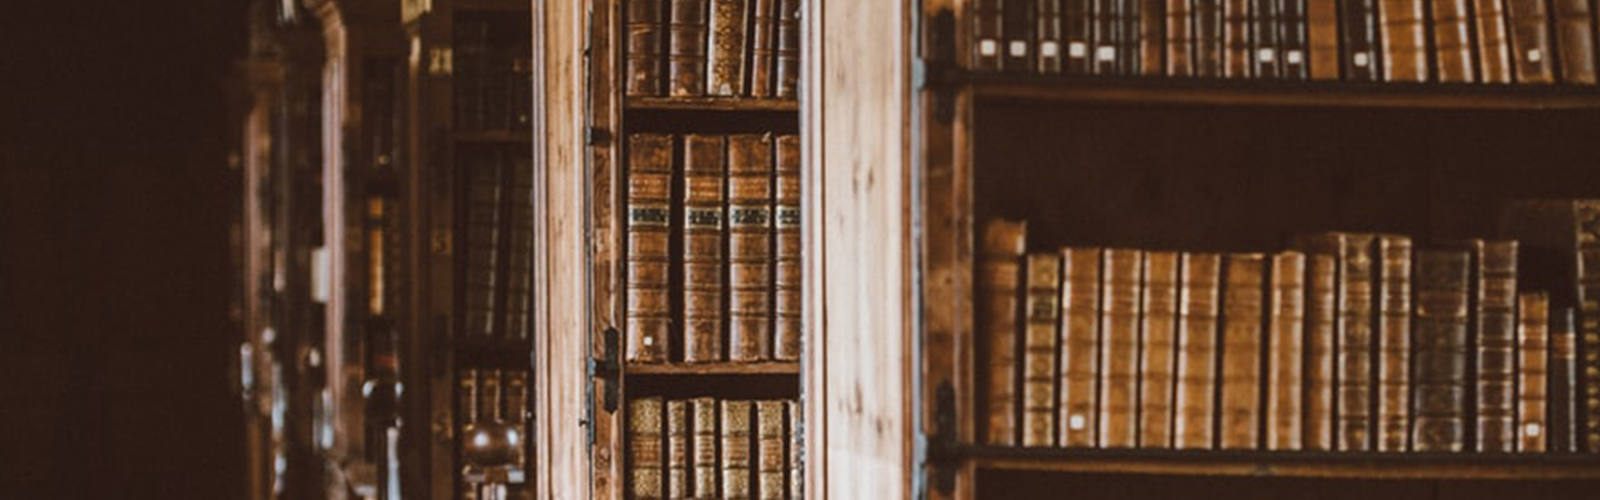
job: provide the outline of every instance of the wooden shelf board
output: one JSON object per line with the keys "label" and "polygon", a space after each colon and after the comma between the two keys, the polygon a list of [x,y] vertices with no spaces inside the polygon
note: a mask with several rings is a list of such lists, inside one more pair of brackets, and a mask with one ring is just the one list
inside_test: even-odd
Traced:
{"label": "wooden shelf board", "polygon": [[531,4],[526,0],[452,0],[453,4],[453,8],[457,11],[521,11],[526,12],[531,9]]}
{"label": "wooden shelf board", "polygon": [[1375,83],[1247,80],[1038,76],[973,73],[964,79],[978,98],[1008,102],[1069,102],[1227,106],[1342,107],[1367,108],[1517,110],[1600,109],[1600,87],[1511,85]]}
{"label": "wooden shelf board", "polygon": [[531,365],[532,345],[528,340],[518,340],[475,338],[458,338],[453,341],[453,355],[458,366],[464,368],[528,369]]}
{"label": "wooden shelf board", "polygon": [[980,468],[1011,470],[1158,475],[1389,479],[1569,479],[1600,480],[1600,455],[1436,453],[1361,453],[1237,451],[1105,450],[971,447],[967,455]]}
{"label": "wooden shelf board", "polygon": [[645,110],[688,110],[711,111],[773,111],[798,112],[798,100],[788,99],[740,98],[734,97],[636,97],[626,98],[626,109]]}
{"label": "wooden shelf board", "polygon": [[731,362],[654,364],[646,363],[628,363],[625,368],[625,372],[630,375],[691,376],[716,375],[799,375],[799,362],[771,361],[769,362]]}
{"label": "wooden shelf board", "polygon": [[458,131],[451,134],[457,142],[480,143],[531,143],[532,137],[532,132],[527,130],[487,130],[483,131]]}

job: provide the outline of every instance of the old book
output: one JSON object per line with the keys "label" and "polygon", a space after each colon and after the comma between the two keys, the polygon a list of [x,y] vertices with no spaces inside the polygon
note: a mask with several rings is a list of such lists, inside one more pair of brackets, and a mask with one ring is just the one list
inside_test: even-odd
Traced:
{"label": "old book", "polygon": [[1055,394],[1059,304],[1061,282],[1060,267],[1061,255],[1052,252],[1028,254],[1026,263],[1027,292],[1024,310],[1028,318],[1024,337],[1023,372],[1023,404],[1022,446],[1054,446],[1054,414]]}
{"label": "old book", "polygon": [[1096,391],[1096,379],[1099,371],[1101,262],[1103,250],[1097,248],[1067,248],[1062,250],[1062,272],[1060,366],[1058,434],[1061,445],[1065,447],[1091,447],[1095,445],[1095,432],[1098,427],[1097,421],[1098,395]]}
{"label": "old book", "polygon": [[1003,29],[1005,19],[1004,12],[1005,0],[974,0],[972,4],[972,16],[973,23],[972,39],[975,43],[972,52],[974,70],[983,71],[1000,71],[1003,67],[1004,56],[1003,52],[1005,43]]}
{"label": "old book", "polygon": [[1600,453],[1600,203],[1588,200],[1575,202],[1575,218],[1577,229],[1577,268],[1579,316],[1578,324],[1579,340],[1577,396],[1578,441],[1581,450],[1588,453]]}
{"label": "old book", "polygon": [[1380,40],[1383,51],[1381,56],[1384,80],[1392,82],[1426,82],[1428,78],[1428,53],[1425,24],[1424,0],[1384,0],[1380,3],[1379,16],[1381,28]]}
{"label": "old book", "polygon": [[1222,334],[1219,357],[1221,365],[1219,407],[1220,449],[1254,449],[1258,446],[1259,436],[1261,381],[1261,350],[1263,335],[1263,298],[1265,258],[1262,254],[1228,254],[1225,259],[1225,274],[1221,323]]}
{"label": "old book", "polygon": [[627,14],[626,65],[626,91],[628,96],[656,96],[662,94],[662,86],[664,63],[663,38],[663,10],[664,0],[631,0],[626,3]]}
{"label": "old book", "polygon": [[1341,57],[1340,52],[1339,9],[1337,0],[1306,0],[1309,68],[1310,78],[1314,80],[1340,80]]}
{"label": "old book", "polygon": [[458,427],[464,428],[477,422],[479,398],[478,383],[478,371],[473,369],[459,369],[457,375],[457,382],[455,398],[457,403],[455,419]]}
{"label": "old book", "polygon": [[1297,236],[1296,247],[1310,253],[1338,255],[1338,306],[1340,313],[1337,330],[1337,355],[1334,363],[1336,384],[1334,413],[1337,449],[1341,451],[1371,451],[1372,425],[1371,399],[1373,392],[1372,384],[1374,312],[1373,257],[1374,235],[1359,233],[1323,233]]}
{"label": "old book", "polygon": [[1576,364],[1576,335],[1573,309],[1566,307],[1551,311],[1549,330],[1550,363],[1549,368],[1549,452],[1569,453],[1576,450],[1575,406]]}
{"label": "old book", "polygon": [[801,52],[800,43],[801,27],[799,22],[800,0],[777,0],[778,9],[777,16],[776,85],[775,94],[778,98],[793,99],[798,96]]}
{"label": "old book", "polygon": [[985,224],[980,242],[975,281],[977,297],[977,333],[986,350],[986,361],[982,368],[981,387],[987,391],[983,412],[987,424],[982,435],[985,445],[1014,446],[1017,442],[1018,411],[1015,401],[1017,381],[1017,338],[1021,313],[1021,262],[1025,247],[1026,225],[1021,221],[991,220]]}
{"label": "old book", "polygon": [[1378,81],[1382,75],[1379,69],[1377,17],[1377,0],[1346,0],[1340,3],[1340,21],[1342,52],[1341,72],[1344,80],[1362,82]]}
{"label": "old book", "polygon": [[1509,28],[1511,54],[1516,82],[1524,84],[1549,84],[1555,81],[1552,59],[1557,56],[1551,52],[1551,43],[1549,31],[1549,13],[1545,0],[1505,0],[1507,24]]}
{"label": "old book", "polygon": [[1525,292],[1518,295],[1519,303],[1517,387],[1517,451],[1525,453],[1541,453],[1547,450],[1548,357],[1549,296],[1542,292]]}
{"label": "old book", "polygon": [[1119,30],[1118,59],[1118,75],[1139,75],[1143,66],[1141,47],[1142,0],[1119,0],[1121,13]]}
{"label": "old book", "polygon": [[665,499],[663,486],[662,419],[662,399],[657,397],[635,399],[629,403],[628,410],[628,448],[627,477],[629,484],[630,497],[634,499]]}
{"label": "old book", "polygon": [[626,279],[627,308],[626,325],[626,359],[638,362],[667,362],[668,333],[672,322],[669,300],[669,249],[673,154],[673,139],[671,135],[649,134],[635,134],[629,137],[628,150]]}
{"label": "old book", "polygon": [[721,457],[719,470],[721,478],[720,499],[752,499],[752,473],[755,468],[752,453],[752,433],[751,424],[753,405],[751,401],[743,400],[719,400],[720,414],[720,445]]}
{"label": "old book", "polygon": [[1506,28],[1505,5],[1506,0],[1473,0],[1473,8],[1479,80],[1484,83],[1508,84],[1513,81],[1509,49],[1509,35]]}
{"label": "old book", "polygon": [[770,360],[772,356],[773,226],[772,222],[773,188],[772,138],[770,134],[740,134],[728,136],[728,254],[729,306],[728,341],[729,359],[736,361]]}
{"label": "old book", "polygon": [[1185,253],[1182,257],[1182,281],[1180,286],[1176,394],[1174,431],[1175,449],[1209,449],[1214,447],[1215,390],[1217,361],[1216,341],[1221,301],[1219,295],[1221,259],[1219,254]]}
{"label": "old book", "polygon": [[1266,448],[1273,450],[1297,450],[1303,448],[1303,409],[1305,297],[1306,254],[1296,251],[1285,251],[1272,256],[1269,284],[1270,299],[1267,330],[1268,351],[1266,386],[1267,395],[1266,412]]}
{"label": "old book", "polygon": [[1378,254],[1380,258],[1378,304],[1378,380],[1377,451],[1407,451],[1409,445],[1411,414],[1410,410],[1411,326],[1411,299],[1412,241],[1406,236],[1382,235],[1377,238]]}
{"label": "old book", "polygon": [[776,186],[774,201],[775,252],[773,346],[773,359],[789,361],[798,360],[801,352],[802,302],[802,249],[800,227],[801,215],[800,137],[796,135],[782,135],[775,139],[775,164]]}
{"label": "old book", "polygon": [[1303,448],[1309,450],[1330,451],[1334,449],[1335,340],[1338,336],[1338,255],[1329,253],[1309,253],[1306,258],[1305,326],[1304,389],[1304,428]]}
{"label": "old book", "polygon": [[509,191],[510,206],[505,210],[510,216],[507,275],[504,280],[506,284],[503,336],[510,339],[527,340],[531,331],[532,291],[535,217],[532,196],[534,189],[531,158],[514,154],[505,154],[504,158],[510,160],[506,166],[512,179]]}
{"label": "old book", "polygon": [[707,24],[708,0],[668,0],[670,8],[668,30],[668,93],[673,96],[698,96],[705,94],[707,61]]}
{"label": "old book", "polygon": [[1168,0],[1139,0],[1138,33],[1137,37],[1139,67],[1138,74],[1149,76],[1163,75],[1165,70],[1164,52],[1166,45],[1164,26],[1166,22],[1166,5]]}
{"label": "old book", "polygon": [[1223,24],[1223,0],[1193,0],[1194,75],[1205,78],[1219,78],[1223,76],[1224,53]]}
{"label": "old book", "polygon": [[1475,81],[1472,37],[1470,28],[1471,20],[1471,13],[1469,9],[1469,0],[1433,0],[1432,5],[1432,30],[1434,51],[1436,63],[1435,72],[1438,81],[1448,83],[1470,83]]}
{"label": "old book", "polygon": [[1560,77],[1563,83],[1588,85],[1596,84],[1594,44],[1594,20],[1590,0],[1550,0],[1551,13],[1555,27],[1555,36],[1554,45],[1559,54]]}
{"label": "old book", "polygon": [[504,277],[499,271],[500,264],[506,256],[500,249],[504,236],[502,206],[507,195],[500,160],[495,152],[479,150],[468,153],[465,161],[467,190],[465,232],[466,239],[463,275],[465,293],[463,309],[465,319],[464,334],[474,337],[500,337],[498,317],[504,308],[500,291]]}
{"label": "old book", "polygon": [[680,272],[683,309],[682,313],[684,362],[708,362],[722,360],[723,314],[723,273],[724,181],[728,172],[726,137],[718,135],[691,135],[683,136],[682,183],[683,187]]}
{"label": "old book", "polygon": [[1309,60],[1309,43],[1307,29],[1307,0],[1278,0],[1281,6],[1280,21],[1281,52],[1283,77],[1292,80],[1304,80],[1310,77]]}
{"label": "old book", "polygon": [[1263,79],[1282,79],[1282,65],[1283,61],[1281,52],[1282,40],[1282,0],[1250,0],[1251,19],[1250,25],[1251,59],[1251,76]]}
{"label": "old book", "polygon": [[762,400],[756,402],[757,428],[757,453],[756,466],[757,480],[756,489],[758,497],[763,500],[785,500],[787,491],[785,480],[787,474],[785,446],[785,400]]}
{"label": "old book", "polygon": [[1423,249],[1416,256],[1415,363],[1413,445],[1417,452],[1458,452],[1464,449],[1467,382],[1467,362],[1471,252],[1463,250],[1439,249]]}
{"label": "old book", "polygon": [[803,500],[804,443],[803,408],[799,402],[794,400],[788,400],[784,402],[787,418],[788,467],[786,477],[790,500]]}
{"label": "old book", "polygon": [[709,397],[701,397],[690,400],[692,439],[692,498],[718,498],[720,481],[718,468],[719,450],[718,401]]}
{"label": "old book", "polygon": [[666,405],[666,426],[667,442],[665,499],[680,500],[691,498],[691,485],[689,480],[691,471],[690,425],[688,402],[684,400],[667,400]]}
{"label": "old book", "polygon": [[1035,16],[1034,3],[1038,0],[1003,0],[1002,15],[1003,54],[1001,66],[1003,71],[1014,73],[1031,73],[1035,72],[1033,47],[1034,41]]}
{"label": "old book", "polygon": [[776,37],[777,23],[776,18],[777,0],[750,0],[754,3],[751,30],[751,49],[749,77],[749,94],[754,97],[761,98],[773,97],[775,88],[776,56]]}
{"label": "old book", "polygon": [[1480,277],[1475,368],[1476,378],[1476,449],[1480,452],[1511,452],[1515,450],[1514,378],[1516,329],[1518,242],[1514,240],[1486,241],[1478,270]]}
{"label": "old book", "polygon": [[706,94],[714,96],[740,96],[745,94],[746,56],[747,31],[749,19],[748,0],[709,0],[711,9],[710,15],[707,60]]}
{"label": "old book", "polygon": [[1138,446],[1144,448],[1171,448],[1173,439],[1173,407],[1176,366],[1176,346],[1179,304],[1179,274],[1180,254],[1176,252],[1150,251],[1145,254],[1145,270],[1141,301],[1140,350],[1140,398],[1138,434]]}
{"label": "old book", "polygon": [[1118,75],[1124,64],[1121,50],[1124,35],[1122,29],[1124,25],[1122,21],[1124,0],[1092,0],[1093,8],[1091,13],[1093,50],[1092,61],[1092,72],[1097,75]]}
{"label": "old book", "polygon": [[455,125],[457,130],[483,130],[487,122],[486,116],[488,105],[485,89],[488,80],[490,24],[487,19],[476,16],[460,16],[455,19],[452,36],[452,100]]}
{"label": "old book", "polygon": [[1222,0],[1222,36],[1223,52],[1222,57],[1223,67],[1222,76],[1226,78],[1248,78],[1253,76],[1252,39],[1251,35],[1250,0]]}
{"label": "old book", "polygon": [[501,376],[501,370],[480,370],[478,398],[477,416],[480,422],[491,422],[503,420],[503,393],[500,388]]}
{"label": "old book", "polygon": [[483,128],[490,130],[505,130],[510,128],[511,119],[509,101],[511,92],[512,46],[516,41],[507,40],[509,34],[504,20],[496,19],[490,25],[487,50],[482,61],[483,93],[481,98],[484,103],[484,119]]}
{"label": "old book", "polygon": [[1035,68],[1039,74],[1059,74],[1063,72],[1064,44],[1062,18],[1062,0],[1034,0],[1035,18]]}
{"label": "old book", "polygon": [[525,370],[509,370],[503,373],[504,380],[502,386],[504,394],[505,420],[514,425],[520,425],[528,419],[528,394],[527,390],[528,374]]}
{"label": "old book", "polygon": [[1194,76],[1195,72],[1194,56],[1195,40],[1194,30],[1191,21],[1194,0],[1166,0],[1165,11],[1166,16],[1164,38],[1166,42],[1166,52],[1165,56],[1166,74],[1173,77],[1183,77]]}
{"label": "old book", "polygon": [[1130,448],[1136,446],[1136,413],[1138,406],[1138,368],[1140,301],[1143,252],[1138,250],[1120,249],[1107,249],[1103,255],[1101,327],[1102,331],[1099,426],[1097,444],[1102,448]]}
{"label": "old book", "polygon": [[1064,72],[1073,75],[1085,75],[1094,73],[1092,62],[1093,44],[1093,0],[1060,0],[1062,11],[1062,36],[1064,41],[1066,54]]}

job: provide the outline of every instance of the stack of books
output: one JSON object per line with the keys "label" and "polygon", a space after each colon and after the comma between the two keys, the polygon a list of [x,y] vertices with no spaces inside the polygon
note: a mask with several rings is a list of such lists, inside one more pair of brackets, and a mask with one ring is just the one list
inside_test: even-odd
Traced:
{"label": "stack of books", "polygon": [[664,400],[658,396],[634,399],[628,406],[628,440],[627,473],[629,498],[636,500],[703,498],[781,500],[802,498],[802,431],[800,405],[794,400],[721,400],[709,397]]}
{"label": "stack of books", "polygon": [[458,13],[454,20],[452,62],[453,107],[456,131],[526,130],[531,126],[532,100],[532,58],[530,26],[526,19],[488,13]]}
{"label": "stack of books", "polygon": [[688,97],[709,96],[793,99],[797,96],[800,50],[799,0],[628,0],[626,7],[626,95]]}

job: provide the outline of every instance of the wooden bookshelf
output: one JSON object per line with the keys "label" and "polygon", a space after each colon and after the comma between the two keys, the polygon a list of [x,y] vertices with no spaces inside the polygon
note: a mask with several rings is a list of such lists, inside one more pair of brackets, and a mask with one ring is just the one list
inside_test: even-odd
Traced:
{"label": "wooden bookshelf", "polygon": [[633,376],[656,376],[679,377],[766,375],[781,375],[798,376],[800,372],[799,362],[716,362],[714,363],[674,363],[666,364],[630,363],[626,365],[625,372]]}
{"label": "wooden bookshelf", "polygon": [[1600,109],[1600,87],[1561,85],[1557,86],[1320,82],[1297,82],[1238,79],[1231,80],[1209,79],[1026,76],[990,73],[965,73],[961,80],[980,101],[997,100],[1019,103],[1047,104],[1062,103],[1111,103],[1151,105],[1236,106],[1441,110],[1515,110],[1519,111]]}
{"label": "wooden bookshelf", "polygon": [[797,100],[752,98],[710,97],[645,97],[633,96],[626,99],[626,108],[632,110],[687,110],[710,111],[770,111],[797,112],[799,106]]}
{"label": "wooden bookshelf", "polygon": [[1316,452],[1119,450],[970,447],[965,452],[978,468],[1073,473],[1179,476],[1222,476],[1363,479],[1451,480],[1458,479],[1489,480],[1600,480],[1600,457],[1579,455],[1473,454],[1320,453]]}

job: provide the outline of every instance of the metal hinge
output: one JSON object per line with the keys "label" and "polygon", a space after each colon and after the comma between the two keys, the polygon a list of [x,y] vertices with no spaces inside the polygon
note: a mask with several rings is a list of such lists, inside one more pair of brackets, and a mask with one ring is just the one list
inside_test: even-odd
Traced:
{"label": "metal hinge", "polygon": [[957,423],[954,391],[949,381],[944,381],[937,387],[935,398],[935,413],[934,432],[928,437],[927,448],[927,462],[931,468],[930,480],[931,486],[947,498],[954,491],[956,471],[959,466],[961,454],[956,428]]}

